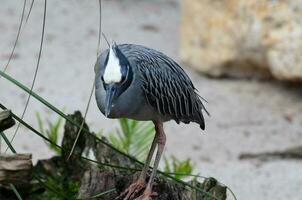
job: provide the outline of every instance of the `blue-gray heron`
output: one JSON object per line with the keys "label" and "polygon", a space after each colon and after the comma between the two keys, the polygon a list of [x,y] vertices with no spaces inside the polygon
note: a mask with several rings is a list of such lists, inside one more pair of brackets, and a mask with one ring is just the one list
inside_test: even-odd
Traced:
{"label": "blue-gray heron", "polygon": [[[96,96],[97,104],[102,113],[109,118],[127,118],[145,121],[150,120],[154,123],[156,133],[144,166],[138,180],[131,184],[127,190],[119,196],[126,200],[132,198],[145,187],[143,194],[137,199],[142,200],[149,200],[153,194],[152,189],[154,178],[166,141],[166,137],[163,128],[163,122],[174,119],[177,123],[182,122],[186,123],[195,122],[199,124],[200,128],[204,130],[205,126],[202,110],[207,112],[195,88],[190,79],[183,69],[172,59],[160,52],[140,45],[128,44],[113,44],[100,55],[95,66],[96,80],[95,78]],[[146,183],[146,175],[156,146],[158,146],[153,169],[147,184]]]}

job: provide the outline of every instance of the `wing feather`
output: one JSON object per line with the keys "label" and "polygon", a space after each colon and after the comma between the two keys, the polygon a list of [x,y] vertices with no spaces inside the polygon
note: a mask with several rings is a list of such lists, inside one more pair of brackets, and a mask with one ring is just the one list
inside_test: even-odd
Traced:
{"label": "wing feather", "polygon": [[153,107],[162,115],[168,115],[178,123],[181,121],[185,123],[194,122],[198,123],[203,130],[205,126],[202,111],[203,110],[208,113],[202,102],[202,98],[196,93],[196,89],[188,76],[178,64],[170,58],[160,52],[138,45],[123,44],[125,45],[119,45],[121,50],[128,56],[128,59],[132,59],[135,63],[140,73],[143,91],[144,91],[147,102]]}

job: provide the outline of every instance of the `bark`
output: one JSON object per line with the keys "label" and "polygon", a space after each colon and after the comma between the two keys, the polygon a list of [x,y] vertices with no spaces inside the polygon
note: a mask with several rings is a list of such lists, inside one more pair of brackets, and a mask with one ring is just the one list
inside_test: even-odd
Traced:
{"label": "bark", "polygon": [[11,111],[9,110],[5,110],[1,111],[0,109],[0,132],[1,132],[7,129],[12,127],[15,123],[15,122],[11,115]]}
{"label": "bark", "polygon": [[[112,200],[130,185],[138,176],[140,172],[127,171],[105,166],[107,164],[112,165],[125,167],[133,169],[138,169],[143,168],[141,164],[134,161],[133,159],[119,153],[107,145],[96,139],[90,135],[86,134],[89,137],[86,137],[89,144],[86,145],[92,150],[97,161],[106,164],[97,166],[89,164],[89,168],[85,170],[83,177],[81,180],[81,186],[78,194],[78,198],[85,199],[93,197],[105,191],[115,190],[114,191],[100,197],[91,198],[93,199]],[[157,176],[153,190],[159,194],[154,200],[193,200],[197,199],[202,200],[206,200],[217,199],[222,200],[226,199],[226,187],[221,185],[213,178],[208,178],[202,184],[196,181],[192,181],[191,184],[193,184],[201,190],[209,193],[216,198],[207,196],[207,194],[190,189],[182,184],[178,183],[163,176]],[[68,140],[65,132],[64,140]],[[77,120],[82,122],[82,118]],[[101,138],[106,141],[106,138]],[[82,117],[79,114],[78,117]]]}
{"label": "bark", "polygon": [[[25,191],[31,187],[30,182],[30,178],[31,180],[30,174],[32,169],[32,165],[31,154],[15,154],[11,155],[5,154],[0,154],[0,189],[4,191],[10,189],[12,183],[15,187],[16,187],[21,191]],[[0,191],[0,195],[1,197],[1,193]]]}
{"label": "bark", "polygon": [[[142,165],[133,158],[120,153],[106,143],[106,138],[98,139],[94,134],[89,132],[89,128],[85,122],[79,137],[78,143],[72,156],[67,159],[73,143],[80,128],[67,121],[64,127],[64,136],[62,142],[62,150],[60,156],[55,156],[46,160],[40,160],[31,170],[32,180],[24,179],[27,183],[31,184],[31,194],[27,191],[22,191],[23,199],[48,199],[62,188],[63,193],[68,193],[71,183],[79,183],[79,186],[73,196],[68,198],[111,200],[115,198],[137,178]],[[208,178],[202,183],[195,180],[188,183],[206,192],[199,192],[171,179],[159,174],[156,178],[155,182],[154,191],[158,193],[158,196],[154,197],[153,200],[208,200],[217,199],[222,200],[226,199],[226,187],[221,185],[213,178]],[[50,191],[34,178],[37,177],[45,183],[51,179],[55,183],[56,191]],[[81,124],[83,118],[80,112],[76,112],[72,115],[67,116],[78,124]],[[25,168],[29,170],[29,159],[16,158],[16,162],[21,163],[26,161]],[[90,151],[98,163],[92,162],[84,158],[88,156]],[[6,166],[10,162],[7,159],[2,161],[2,166]],[[13,169],[24,169],[16,167]],[[208,192],[211,196],[204,193]],[[107,191],[107,194],[101,194]]]}

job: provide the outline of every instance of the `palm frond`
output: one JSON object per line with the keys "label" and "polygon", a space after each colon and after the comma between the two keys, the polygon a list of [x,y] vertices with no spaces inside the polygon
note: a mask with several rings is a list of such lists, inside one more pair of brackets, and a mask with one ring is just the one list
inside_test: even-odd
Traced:
{"label": "palm frond", "polygon": [[[176,157],[172,155],[173,156],[168,157],[164,157],[165,164],[164,168],[164,172],[169,173],[167,174],[172,174],[175,178],[180,179],[186,178],[185,174],[191,174],[193,170],[193,166],[190,159],[182,160],[177,159]],[[181,174],[183,175],[178,175]]]}
{"label": "palm frond", "polygon": [[[57,144],[58,142],[59,130],[61,126],[62,122],[62,117],[59,116],[54,122],[49,121],[47,122],[48,126],[48,129],[45,129],[41,118],[39,113],[37,111],[36,116],[36,118],[38,122],[39,131],[46,137],[54,143]],[[44,140],[44,142],[48,145],[49,149],[53,150],[57,155],[59,155],[61,154],[61,150],[56,146],[51,143],[48,143],[48,142]]]}
{"label": "palm frond", "polygon": [[124,118],[123,119],[119,119],[119,129],[115,132],[117,133],[110,133],[109,136],[109,141],[117,148],[139,159],[140,160],[144,160],[147,154],[149,149],[148,147],[151,145],[152,139],[154,136],[154,127],[152,123],[153,122],[144,122],[132,120]]}

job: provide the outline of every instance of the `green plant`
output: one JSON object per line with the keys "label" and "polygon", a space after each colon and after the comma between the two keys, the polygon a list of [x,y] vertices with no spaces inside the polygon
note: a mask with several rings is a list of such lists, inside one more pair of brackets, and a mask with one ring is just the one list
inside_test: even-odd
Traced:
{"label": "green plant", "polygon": [[187,174],[191,174],[193,170],[193,164],[192,164],[190,159],[182,160],[177,159],[175,156],[171,155],[170,157],[164,157],[165,164],[164,168],[164,172],[168,173],[166,174],[170,174],[173,176],[178,179],[182,179],[188,176],[185,175]]}
{"label": "green plant", "polygon": [[[58,140],[59,130],[61,126],[62,122],[62,118],[60,117],[57,118],[54,122],[48,121],[47,120],[48,128],[49,129],[45,129],[41,118],[39,113],[37,111],[36,113],[36,117],[37,119],[40,132],[51,141],[56,144],[58,143]],[[61,149],[60,149],[56,146],[44,140],[43,140],[48,146],[51,150],[53,150],[56,154],[60,155],[61,153]]]}
{"label": "green plant", "polygon": [[[64,113],[45,99],[36,93],[32,91],[24,85],[12,77],[5,73],[0,70],[0,76],[1,76],[24,91],[27,93],[29,93],[36,99],[41,103],[63,118],[77,127],[80,128],[80,124],[79,124],[71,119]],[[190,184],[182,180],[178,179],[171,175],[166,173],[159,173],[162,174],[162,175],[173,180],[174,181],[187,187],[195,190],[203,194],[207,194],[208,196],[218,200],[218,199],[212,196],[212,195],[196,186]],[[83,128],[84,132],[89,134],[93,137],[99,142],[109,147],[113,150],[133,160],[133,162],[140,163],[137,160],[130,156],[106,141],[96,137],[96,136],[87,130],[88,129]],[[34,133],[35,134],[42,138],[46,141],[51,142],[51,141],[34,128],[13,113],[12,112],[13,117],[19,122]],[[0,108],[4,109],[8,109],[7,108],[0,103]],[[231,192],[234,198],[236,200],[236,196]],[[88,160],[92,162],[96,162],[98,161]],[[51,189],[47,188],[47,192]],[[89,160],[83,157],[81,157],[84,159]]]}
{"label": "green plant", "polygon": [[132,120],[123,118],[124,119],[119,119],[119,127],[116,132],[117,133],[110,133],[109,136],[109,141],[117,148],[135,157],[140,160],[144,160],[149,150],[149,146],[150,146],[155,133],[153,124],[150,122],[145,122]]}
{"label": "green plant", "polygon": [[[30,96],[31,96],[36,99],[42,104],[43,104],[59,115],[78,127],[80,127],[81,126],[77,123],[68,118],[62,111],[55,107],[46,100],[34,92],[33,91],[34,85],[36,78],[42,50],[44,36],[44,32],[46,17],[46,0],[45,0],[44,7],[43,25],[41,37],[41,41],[38,60],[36,67],[35,74],[32,84],[30,89],[16,80],[12,77],[8,76],[5,72],[8,66],[10,59],[5,67],[4,71],[0,71],[0,78],[2,78],[3,77],[23,90]],[[46,141],[47,140],[52,142],[57,140],[58,139],[54,137],[53,136],[51,140],[48,140],[45,136],[46,135],[47,136],[44,131],[44,137],[42,134],[41,134],[35,129],[22,120],[24,115],[20,118],[16,117],[21,124],[26,125],[27,128],[42,138]],[[26,1],[24,1],[23,11],[16,40],[10,58],[13,57],[15,47],[17,46],[17,42],[21,31],[21,27],[26,27],[22,25],[25,7],[26,5]],[[114,150],[126,156],[123,152],[119,151],[105,141],[99,139],[99,142],[101,142],[109,146]],[[186,185],[191,188],[194,188],[199,191],[204,192],[195,187],[194,187],[186,183],[179,180],[176,180],[172,178],[173,180],[181,183],[184,185]],[[26,23],[28,19],[34,3],[34,1],[32,1],[25,23]],[[28,105],[29,99],[29,98],[28,99],[25,107],[29,106]],[[82,129],[87,133],[89,133],[87,129]],[[100,36],[101,31],[99,31],[99,39],[100,41]],[[25,108],[23,113],[27,112],[26,111],[26,108]],[[169,175],[168,175],[163,174],[167,177],[169,177]],[[138,160],[134,160],[135,163]],[[1,103],[0,106],[2,106]],[[50,198],[45,198],[48,199]]]}
{"label": "green plant", "polygon": [[[147,155],[154,136],[154,127],[152,122],[137,121],[124,118],[125,119],[119,119],[119,127],[115,133],[109,133],[109,140],[113,145],[120,150],[125,152],[133,156],[142,161],[144,161]],[[175,156],[171,155],[170,157],[164,157],[165,162],[164,171],[171,174],[176,178],[182,179],[186,177],[184,174],[190,174],[193,170],[193,166],[190,159],[182,160],[177,159]]]}
{"label": "green plant", "polygon": [[40,194],[35,191],[38,188],[34,188],[31,195],[30,194],[30,199],[35,200],[46,200],[44,199],[51,200],[73,200],[78,198],[76,198],[80,187],[80,182],[75,181],[71,181],[67,183],[63,183],[65,182],[59,177],[52,177],[50,176],[45,179],[39,178],[40,186],[43,186],[43,188],[47,188],[47,190],[41,194]]}

